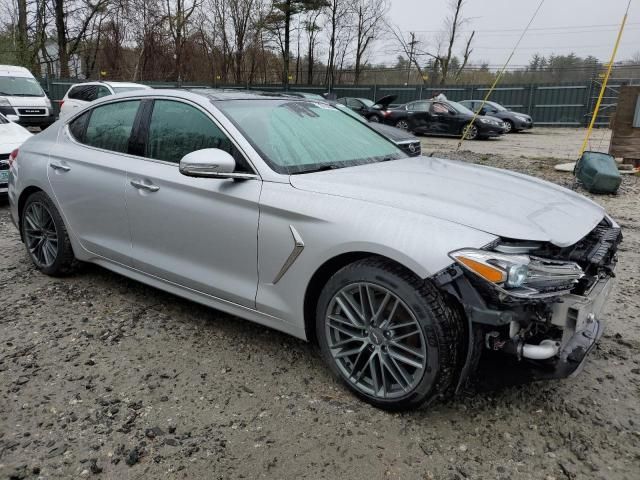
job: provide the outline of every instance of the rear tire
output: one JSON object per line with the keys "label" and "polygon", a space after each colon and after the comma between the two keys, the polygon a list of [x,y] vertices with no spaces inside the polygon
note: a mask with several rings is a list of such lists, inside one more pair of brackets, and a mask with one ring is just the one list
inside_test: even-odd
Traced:
{"label": "rear tire", "polygon": [[422,280],[405,268],[386,259],[372,257],[348,265],[334,274],[323,288],[316,308],[316,332],[322,356],[332,371],[357,396],[376,407],[393,411],[413,409],[450,393],[458,374],[463,352],[463,323],[457,309],[447,304],[444,297],[430,282]]}
{"label": "rear tire", "polygon": [[22,237],[29,257],[37,269],[46,275],[55,276],[63,276],[72,272],[77,262],[75,258],[67,231],[61,216],[52,201],[43,191],[32,193],[27,199],[21,214],[20,225]]}
{"label": "rear tire", "polygon": [[409,129],[409,125],[407,121],[405,120],[399,120],[395,125],[396,128],[399,128],[408,131]]}
{"label": "rear tire", "polygon": [[375,123],[380,123],[380,119],[375,115],[373,115],[368,117],[368,121]]}

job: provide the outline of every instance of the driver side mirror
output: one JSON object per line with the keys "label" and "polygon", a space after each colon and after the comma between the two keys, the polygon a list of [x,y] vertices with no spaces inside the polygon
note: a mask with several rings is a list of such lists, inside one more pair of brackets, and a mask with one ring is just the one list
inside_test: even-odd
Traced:
{"label": "driver side mirror", "polygon": [[227,152],[223,150],[215,148],[208,148],[190,152],[181,159],[179,165],[179,170],[181,174],[192,177],[209,178],[234,178],[234,175],[243,175],[233,173],[236,167],[234,158]]}

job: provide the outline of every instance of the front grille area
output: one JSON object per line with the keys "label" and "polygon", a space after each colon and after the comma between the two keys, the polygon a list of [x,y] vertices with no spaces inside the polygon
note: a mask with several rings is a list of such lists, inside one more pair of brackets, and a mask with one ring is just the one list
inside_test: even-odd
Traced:
{"label": "front grille area", "polygon": [[45,115],[46,111],[45,109],[39,108],[18,108],[18,114],[21,115]]}
{"label": "front grille area", "polygon": [[573,293],[582,294],[589,291],[592,285],[602,276],[611,276],[616,265],[618,247],[622,240],[622,233],[620,228],[611,226],[607,220],[603,219],[592,231],[575,244],[566,248],[548,247],[545,253],[536,252],[537,255],[560,260],[567,260],[577,262],[586,274],[578,283]]}
{"label": "front grille area", "polygon": [[417,156],[421,155],[421,145],[420,141],[416,141],[412,142],[408,142],[399,144],[399,147],[406,153],[411,156]]}

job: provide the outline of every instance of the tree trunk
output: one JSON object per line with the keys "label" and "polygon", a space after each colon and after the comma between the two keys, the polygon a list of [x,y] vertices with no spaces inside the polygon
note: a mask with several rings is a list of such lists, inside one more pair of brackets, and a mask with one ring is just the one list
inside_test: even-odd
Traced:
{"label": "tree trunk", "polygon": [[69,78],[69,59],[67,45],[68,42],[66,32],[64,5],[64,0],[54,0],[55,19],[57,34],[58,58],[59,66],[59,76],[62,78]]}
{"label": "tree trunk", "polygon": [[284,42],[283,63],[283,81],[284,89],[288,91],[289,79],[289,63],[290,41],[290,34],[291,12],[292,5],[291,4],[291,0],[286,0],[285,15]]}
{"label": "tree trunk", "polygon": [[27,67],[31,67],[28,49],[27,24],[27,9],[26,0],[18,0],[18,31],[17,40],[18,60],[20,65]]}

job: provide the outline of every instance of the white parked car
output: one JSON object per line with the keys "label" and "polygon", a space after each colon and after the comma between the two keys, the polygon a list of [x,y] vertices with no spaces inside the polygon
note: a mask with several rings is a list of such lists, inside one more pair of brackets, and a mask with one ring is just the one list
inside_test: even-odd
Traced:
{"label": "white parked car", "polygon": [[65,117],[79,108],[99,98],[129,91],[145,89],[150,89],[151,87],[141,84],[125,82],[105,82],[100,81],[96,82],[87,82],[72,85],[63,98],[60,103],[60,118]]}
{"label": "white parked car", "polygon": [[27,139],[32,135],[27,129],[9,120],[4,115],[0,114],[0,197],[4,198],[7,194],[9,169],[9,158],[11,153],[15,150]]}
{"label": "white parked car", "polygon": [[53,123],[55,119],[51,103],[39,83],[28,69],[19,66],[5,65],[0,65],[0,114],[7,116],[17,116],[16,122],[24,126],[32,126],[44,129]]}

